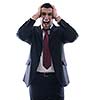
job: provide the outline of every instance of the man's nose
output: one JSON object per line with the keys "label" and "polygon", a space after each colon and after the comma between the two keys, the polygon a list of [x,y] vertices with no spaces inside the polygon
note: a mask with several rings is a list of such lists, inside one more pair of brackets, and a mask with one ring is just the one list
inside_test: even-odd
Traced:
{"label": "man's nose", "polygon": [[47,13],[45,16],[45,19],[48,19],[49,17]]}

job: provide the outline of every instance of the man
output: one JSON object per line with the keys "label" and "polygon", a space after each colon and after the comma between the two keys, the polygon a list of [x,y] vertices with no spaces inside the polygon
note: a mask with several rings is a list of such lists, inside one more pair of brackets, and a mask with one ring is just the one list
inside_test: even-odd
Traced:
{"label": "man", "polygon": [[[29,86],[30,94],[30,100],[64,100],[64,87],[68,85],[69,84],[69,80],[66,66],[67,66],[64,54],[63,46],[65,43],[69,43],[75,41],[78,36],[77,32],[66,22],[59,16],[58,15],[56,10],[55,7],[48,3],[46,3],[41,6],[36,14],[35,14],[27,21],[20,27],[17,33],[18,37],[22,40],[30,44],[31,46],[30,57],[28,65],[29,65],[24,76],[24,80],[27,86]],[[41,25],[39,26],[34,26],[35,23],[38,18],[41,18]],[[60,26],[55,26],[53,23],[53,19],[55,19],[59,25]]]}

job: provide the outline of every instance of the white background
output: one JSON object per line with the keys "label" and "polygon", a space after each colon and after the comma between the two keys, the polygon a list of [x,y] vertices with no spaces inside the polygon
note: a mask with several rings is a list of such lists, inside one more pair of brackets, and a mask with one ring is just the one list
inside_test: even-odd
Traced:
{"label": "white background", "polygon": [[54,5],[56,6],[59,15],[75,28],[79,35],[79,37],[74,43],[65,45],[65,49],[66,59],[68,63],[68,71],[70,80],[70,84],[66,87],[65,88],[65,100],[100,100],[100,47],[100,41],[99,37],[100,31],[100,5],[99,0],[1,0],[0,3],[0,100],[29,100],[29,94],[28,90],[22,80],[26,66],[25,65],[29,52],[30,47],[28,44],[21,41],[16,37],[16,33],[19,27],[35,13],[36,13],[38,8],[41,4],[45,2],[49,2]]}

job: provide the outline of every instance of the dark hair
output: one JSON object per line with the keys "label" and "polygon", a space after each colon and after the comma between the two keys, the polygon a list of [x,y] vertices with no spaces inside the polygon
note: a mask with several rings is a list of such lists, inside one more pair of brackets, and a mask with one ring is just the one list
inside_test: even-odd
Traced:
{"label": "dark hair", "polygon": [[52,8],[53,9],[52,5],[49,3],[45,3],[41,5],[41,8],[44,8],[42,7],[47,8]]}

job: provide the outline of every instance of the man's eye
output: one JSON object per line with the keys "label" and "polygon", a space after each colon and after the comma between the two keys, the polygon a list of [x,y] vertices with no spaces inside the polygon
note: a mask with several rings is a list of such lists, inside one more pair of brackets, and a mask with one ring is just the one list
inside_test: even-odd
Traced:
{"label": "man's eye", "polygon": [[41,15],[45,16],[47,14],[45,13],[41,13]]}
{"label": "man's eye", "polygon": [[52,13],[48,13],[48,16],[52,16]]}

